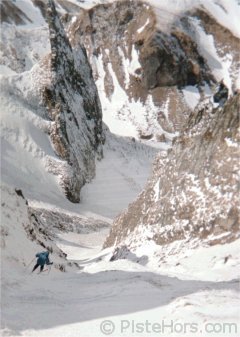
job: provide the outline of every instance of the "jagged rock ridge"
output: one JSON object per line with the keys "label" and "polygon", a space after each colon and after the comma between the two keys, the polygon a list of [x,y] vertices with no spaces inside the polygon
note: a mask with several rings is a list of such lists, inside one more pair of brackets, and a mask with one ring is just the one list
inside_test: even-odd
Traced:
{"label": "jagged rock ridge", "polygon": [[[35,182],[42,178],[42,174],[37,175],[38,169],[43,163],[43,169],[57,176],[58,183],[62,186],[68,199],[74,202],[80,202],[80,188],[95,176],[95,158],[102,158],[102,145],[104,141],[102,126],[102,112],[97,90],[84,47],[79,44],[72,48],[57,12],[53,1],[44,2],[44,6],[49,28],[37,7],[36,8],[30,1],[25,3],[27,13],[33,22],[25,21],[17,25],[13,24],[10,18],[2,24],[4,28],[1,44],[4,48],[1,54],[1,70],[3,70],[2,84],[3,108],[4,116],[3,121],[4,131],[2,135],[7,144],[12,142],[12,134],[15,134],[14,147],[18,148],[18,152],[31,156],[36,166],[32,165],[31,174],[29,178],[24,174],[24,166],[28,165],[27,161],[21,166],[22,171],[20,187],[24,189],[24,185],[30,181]],[[24,137],[25,126],[40,132],[43,142],[33,135]],[[9,106],[12,114],[16,113],[19,119],[17,124],[13,126],[7,117]],[[11,2],[12,11],[18,13],[17,4]],[[10,183],[9,179],[10,175],[6,168],[6,181]],[[28,188],[27,194],[28,198],[32,190]],[[46,174],[47,178],[51,179],[50,175]]]}
{"label": "jagged rock ridge", "polygon": [[[115,120],[128,121],[137,130],[130,135],[144,140],[162,141],[171,140],[176,131],[180,131],[185,124],[192,108],[187,101],[186,97],[192,89],[198,94],[196,100],[200,100],[213,89],[214,83],[222,79],[220,70],[221,65],[217,62],[221,59],[229,64],[230,74],[227,85],[230,89],[237,77],[238,51],[238,39],[227,29],[221,26],[211,14],[201,5],[190,11],[182,11],[179,16],[175,16],[168,31],[159,25],[156,12],[149,4],[141,1],[115,1],[111,3],[100,4],[88,10],[66,0],[55,0],[56,8],[67,31],[72,46],[82,44],[86,47],[101,100],[106,115],[114,116]],[[207,39],[213,38],[213,45],[216,50],[216,54],[209,54],[209,50],[203,45],[204,33]],[[32,0],[33,4],[39,7],[44,17],[47,16],[46,2],[41,0]],[[218,64],[217,70],[213,73],[214,64]],[[193,88],[184,92],[185,86]],[[163,11],[162,16],[169,14]],[[10,56],[13,51],[9,50]]]}
{"label": "jagged rock ridge", "polygon": [[50,86],[44,88],[43,93],[43,100],[48,109],[49,115],[54,122],[50,135],[55,150],[62,160],[67,160],[70,167],[69,175],[63,177],[63,183],[68,199],[74,202],[79,202],[80,189],[84,185],[86,181],[90,181],[95,175],[95,155],[100,159],[102,155],[102,145],[104,138],[102,128],[102,117],[101,106],[95,84],[92,77],[92,73],[84,47],[80,45],[74,51],[69,42],[55,7],[53,1],[49,0],[49,5],[47,13],[50,32],[51,54],[51,64],[52,78]]}
{"label": "jagged rock ridge", "polygon": [[[128,101],[132,102],[134,110],[134,102],[142,102],[145,107],[146,114],[151,121],[145,129],[143,125],[137,124],[139,138],[150,138],[158,140],[171,138],[171,133],[181,130],[188,117],[190,110],[184,101],[181,89],[188,85],[197,85],[199,89],[207,83],[211,85],[215,82],[206,61],[199,51],[196,44],[183,25],[174,27],[166,34],[157,24],[157,19],[153,8],[146,3],[138,1],[131,1],[125,0],[96,6],[87,11],[81,10],[74,20],[70,17],[66,17],[66,24],[72,44],[80,39],[88,51],[95,78],[97,82],[104,71],[103,85],[100,89],[115,106],[113,99],[117,81],[120,87],[125,93]],[[131,117],[135,113],[123,102],[117,113],[119,119],[132,118],[131,122],[136,123],[138,116]],[[142,112],[141,120],[145,118]],[[165,112],[167,105],[168,113]],[[112,48],[113,44],[117,48]]]}
{"label": "jagged rock ridge", "polygon": [[[111,113],[111,106],[115,106],[116,95],[123,103],[116,105],[116,119],[123,120],[127,119],[136,126],[138,138],[160,141],[171,139],[174,132],[181,131],[194,107],[190,106],[183,89],[194,90],[198,95],[198,100],[202,100],[210,92],[215,90],[215,84],[222,79],[225,65],[221,68],[220,60],[229,63],[230,77],[226,76],[228,86],[231,91],[237,78],[237,70],[238,39],[227,29],[221,26],[211,14],[203,6],[184,12],[176,16],[168,30],[163,29],[158,23],[156,12],[149,4],[139,1],[129,1],[125,0],[98,5],[87,11],[82,9],[78,15],[65,15],[64,20],[72,43],[81,40],[87,50],[100,93],[101,100],[105,103],[108,99],[110,103],[106,113]],[[213,43],[213,50],[208,51],[208,46],[204,44],[205,35],[209,44]],[[143,103],[144,108],[140,113],[139,106],[133,104],[137,102]],[[134,109],[138,109],[139,115],[134,115]],[[146,117],[148,127],[142,122]],[[214,65],[218,64],[218,70],[214,69]],[[141,123],[137,121],[140,115]]]}

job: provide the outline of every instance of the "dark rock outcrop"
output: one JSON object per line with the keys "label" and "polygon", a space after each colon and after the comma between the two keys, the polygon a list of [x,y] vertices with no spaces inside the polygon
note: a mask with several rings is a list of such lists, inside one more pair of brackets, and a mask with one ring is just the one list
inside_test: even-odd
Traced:
{"label": "dark rock outcrop", "polygon": [[[154,138],[157,139],[166,133],[172,133],[180,130],[187,120],[190,110],[184,100],[181,90],[185,85],[195,85],[200,86],[207,82],[211,84],[215,81],[205,60],[201,55],[194,40],[188,35],[183,26],[175,26],[167,33],[159,27],[154,9],[148,4],[141,1],[134,1],[124,0],[106,4],[100,4],[88,10],[81,10],[73,21],[71,15],[65,16],[65,24],[73,46],[78,40],[86,47],[93,70],[94,77],[96,81],[102,74],[102,69],[99,73],[99,62],[102,66],[104,75],[104,91],[110,100],[114,92],[117,80],[120,86],[125,92],[130,102],[139,101],[147,107],[149,98],[160,114],[164,109],[164,104],[168,105],[168,116],[164,118],[154,117],[154,122],[162,127],[162,134],[155,130]],[[118,114],[124,114],[124,105]]]}
{"label": "dark rock outcrop", "polygon": [[63,211],[55,210],[51,210],[40,208],[29,207],[29,213],[31,217],[32,222],[33,226],[35,221],[37,223],[37,227],[40,232],[47,232],[49,237],[53,239],[57,237],[56,233],[60,232],[69,232],[82,233],[84,234],[96,231],[96,232],[104,228],[108,228],[109,224],[101,220],[82,216],[74,214],[64,213]]}
{"label": "dark rock outcrop", "polygon": [[[229,70],[230,76],[232,80],[232,87],[227,88],[234,92],[236,88],[235,87],[238,76],[240,64],[239,51],[239,37],[235,36],[232,31],[227,28],[223,26],[209,13],[205,9],[200,7],[192,11],[189,15],[191,17],[197,18],[205,32],[210,36],[214,37],[214,42],[218,56],[223,60],[227,55],[231,55],[231,62],[229,65]],[[189,20],[185,18],[185,22],[187,22],[187,27],[189,24]],[[221,81],[220,77],[217,81]],[[195,33],[193,37],[194,39]]]}
{"label": "dark rock outcrop", "polygon": [[50,34],[51,52],[51,58],[50,62],[52,76],[50,86],[45,87],[42,94],[43,100],[48,109],[49,116],[54,122],[50,134],[54,149],[58,156],[69,164],[68,174],[63,175],[62,182],[66,195],[71,202],[79,202],[80,198],[80,190],[86,181],[90,181],[95,176],[95,157],[101,158],[102,154],[102,145],[104,138],[102,128],[102,117],[101,106],[95,84],[92,75],[92,71],[88,61],[85,49],[80,44],[73,50],[64,30],[53,1],[49,0],[47,14]]}
{"label": "dark rock outcrop", "polygon": [[218,91],[214,94],[213,98],[215,103],[219,103],[220,105],[224,105],[224,104],[227,100],[228,99],[229,91],[227,87],[226,86],[223,81],[219,84],[219,86]]}
{"label": "dark rock outcrop", "polygon": [[194,85],[203,83],[205,81],[209,82],[209,81],[214,79],[210,74],[208,67],[203,57],[199,54],[198,49],[196,44],[187,34],[180,30],[173,30],[169,35],[157,29],[151,37],[144,37],[145,41],[142,45],[137,40],[136,43],[140,44],[140,60],[143,70],[143,78],[145,86],[149,89],[152,89],[157,87],[174,86],[182,87],[188,85]]}
{"label": "dark rock outcrop", "polygon": [[[84,36],[85,44],[97,54],[100,52],[102,48],[109,49],[110,59],[113,64],[114,71],[116,69],[118,61],[121,65],[121,57],[118,48],[111,48],[112,45],[122,48],[126,58],[131,58],[131,49],[135,48],[139,51],[141,67],[136,75],[141,75],[142,85],[145,89],[152,89],[156,87],[180,85],[179,86],[200,84],[204,80],[208,81],[214,78],[210,76],[208,67],[204,59],[199,53],[196,43],[185,33],[179,29],[173,28],[169,34],[162,32],[157,24],[157,20],[154,11],[149,5],[139,1],[133,1],[125,0],[123,1],[117,1],[111,4],[99,5],[79,15],[78,20],[72,25],[70,30],[73,37],[78,32]],[[123,75],[118,71],[119,81],[123,84],[124,79],[119,79]],[[134,86],[134,76],[133,76],[131,85]],[[124,49],[123,43],[127,44]],[[116,60],[114,63],[113,56]]]}
{"label": "dark rock outcrop", "polygon": [[239,129],[239,95],[235,95],[225,104],[224,108],[212,108],[209,103],[202,104],[190,117],[187,125],[181,135],[175,141],[169,153],[161,153],[157,156],[154,166],[152,175],[143,191],[136,200],[130,205],[126,211],[117,218],[105,243],[105,248],[114,244],[125,244],[127,239],[129,247],[133,241],[135,245],[140,245],[144,231],[151,231],[151,236],[156,243],[160,245],[168,244],[177,240],[200,240],[209,245],[230,242],[238,238],[240,234],[239,225],[239,143],[240,138]]}

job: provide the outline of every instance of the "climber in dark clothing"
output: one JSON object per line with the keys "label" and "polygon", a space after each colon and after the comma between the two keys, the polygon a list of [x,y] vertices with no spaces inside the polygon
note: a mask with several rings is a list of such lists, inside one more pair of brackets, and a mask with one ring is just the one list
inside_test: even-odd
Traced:
{"label": "climber in dark clothing", "polygon": [[35,271],[40,265],[40,272],[42,272],[45,264],[47,265],[51,265],[54,263],[49,261],[49,253],[50,252],[47,251],[43,252],[36,254],[37,260],[37,262],[32,271],[32,272]]}

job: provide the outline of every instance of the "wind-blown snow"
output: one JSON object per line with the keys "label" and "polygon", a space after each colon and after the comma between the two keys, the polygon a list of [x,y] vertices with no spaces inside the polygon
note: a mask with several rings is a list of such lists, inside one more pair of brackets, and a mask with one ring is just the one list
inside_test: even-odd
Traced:
{"label": "wind-blown snow", "polygon": [[[4,66],[10,68],[14,72],[20,73],[29,70],[39,61],[50,52],[50,45],[48,35],[48,29],[45,24],[45,26],[27,26],[29,25],[20,26],[10,25],[3,22],[1,32],[1,41],[4,46],[0,52],[1,66],[2,68]],[[7,73],[1,71],[1,75],[8,75]]]}
{"label": "wind-blown snow", "polygon": [[[63,163],[54,153],[47,132],[52,123],[40,117],[43,113],[40,108],[38,114],[33,113],[30,106],[20,105],[17,96],[8,92],[7,85],[2,93],[1,140],[2,159],[1,163],[2,181],[15,187],[21,188],[34,205],[43,204],[50,204],[54,207],[62,207],[63,209],[92,216],[93,212],[98,214],[94,216],[113,218],[134,199],[141,190],[151,170],[151,163],[157,151],[150,147],[124,138],[108,135],[104,150],[104,159],[97,163],[96,177],[92,183],[85,186],[82,191],[82,201],[80,205],[75,205],[66,200],[56,177],[48,171],[54,163],[60,168]],[[31,86],[29,76],[27,82],[19,80],[19,74],[11,80],[17,80],[17,84],[21,89],[21,85]],[[11,118],[8,117],[11,110]]]}
{"label": "wind-blown snow", "polygon": [[[10,54],[2,55],[1,76],[2,87],[1,96],[1,104],[2,110],[1,119],[2,159],[1,163],[2,181],[15,187],[21,188],[31,204],[35,207],[41,206],[49,208],[61,208],[67,211],[79,213],[100,218],[107,217],[109,222],[136,197],[141,190],[149,174],[152,160],[156,150],[144,145],[139,146],[130,140],[119,137],[109,137],[104,151],[105,157],[101,162],[97,162],[96,178],[92,184],[86,185],[82,192],[82,201],[81,205],[75,205],[66,200],[62,190],[59,186],[57,177],[53,175],[51,171],[58,170],[62,176],[67,168],[64,162],[57,157],[53,149],[48,135],[52,123],[46,115],[46,111],[39,104],[38,90],[41,83],[45,81],[47,85],[50,78],[43,78],[47,75],[42,72],[38,63],[50,50],[47,25],[43,25],[39,16],[40,11],[33,6],[31,1],[25,0],[21,4],[23,11],[25,7],[34,22],[32,26],[25,25],[17,26],[5,24],[2,34],[2,39],[6,47],[11,51],[12,46],[16,47],[17,58]],[[119,121],[118,125],[110,114],[105,114],[104,120],[111,128],[111,124],[117,129],[121,124],[122,135],[126,136],[137,135],[136,128],[126,121]],[[111,176],[111,184],[107,185],[106,193],[102,193]],[[107,100],[109,112],[112,110],[111,103]],[[122,93],[118,87],[115,97]],[[125,92],[123,92],[122,101],[127,99]],[[139,149],[138,155],[135,156],[135,147]],[[124,167],[124,171],[120,172],[117,167]],[[138,65],[137,60],[133,59],[133,63]],[[115,147],[122,155],[118,156]],[[137,53],[135,49],[133,56]]]}
{"label": "wind-blown snow", "polygon": [[[27,196],[33,198],[42,200],[44,195],[48,201],[56,196],[60,191],[55,177],[46,171],[47,159],[51,157],[59,161],[54,152],[46,132],[50,126],[51,122],[45,120],[33,112],[30,105],[20,105],[18,96],[16,94],[17,88],[8,91],[8,84],[5,80],[4,88],[1,92],[2,111],[1,118],[2,159],[1,164],[2,181],[16,187],[21,188],[27,191]],[[21,75],[12,76],[12,84],[16,81],[18,86],[25,86],[25,81],[21,81]],[[28,76],[28,80],[26,86],[31,86],[31,76]],[[27,87],[25,87],[25,95],[27,95]],[[45,189],[48,185],[48,190]]]}
{"label": "wind-blown snow", "polygon": [[112,219],[120,213],[140,192],[142,190],[151,170],[151,164],[156,154],[156,150],[150,146],[144,145],[130,139],[126,139],[109,134],[107,134],[106,144],[104,148],[104,159],[97,164],[96,176],[93,182],[87,185],[82,190],[82,194],[81,207],[88,210]]}

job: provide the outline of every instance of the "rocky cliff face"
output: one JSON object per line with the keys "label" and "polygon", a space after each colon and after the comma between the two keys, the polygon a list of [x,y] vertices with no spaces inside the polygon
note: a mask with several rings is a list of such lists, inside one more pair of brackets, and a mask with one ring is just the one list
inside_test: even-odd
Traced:
{"label": "rocky cliff face", "polygon": [[231,98],[223,108],[212,108],[208,101],[198,107],[191,116],[182,134],[174,141],[172,149],[167,153],[160,153],[155,160],[152,175],[143,191],[133,203],[129,205],[128,209],[116,219],[109,236],[106,241],[105,246],[118,245],[127,247],[133,250],[148,240],[152,240],[159,245],[165,245],[177,241],[193,242],[194,240],[210,245],[229,242],[239,237],[239,178],[238,174],[239,168],[239,150],[238,146],[240,138],[239,129],[239,94]]}
{"label": "rocky cliff face", "polygon": [[[237,78],[237,38],[227,29],[220,25],[214,16],[204,7],[195,8],[172,15],[171,26],[166,29],[159,20],[159,15],[158,11],[162,11],[161,16],[166,16],[168,21],[169,12],[164,8],[154,8],[146,2],[123,0],[100,4],[88,10],[81,9],[78,14],[66,14],[63,19],[67,28],[69,36],[73,44],[80,41],[86,47],[93,70],[103,108],[103,117],[107,124],[111,115],[114,121],[128,122],[135,131],[131,133],[135,138],[160,142],[172,139],[175,132],[180,131],[185,124],[191,112],[204,97],[214,91],[216,82],[226,77],[228,87],[232,89]],[[195,100],[188,99],[193,91],[195,95]],[[216,71],[216,63],[220,69]],[[230,71],[226,72],[225,65]]]}
{"label": "rocky cliff face", "polygon": [[55,8],[53,1],[49,1],[47,14],[50,32],[51,54],[51,65],[52,77],[50,86],[45,87],[43,91],[43,100],[48,109],[49,116],[54,122],[50,132],[50,136],[56,152],[60,158],[67,161],[69,165],[69,174],[63,177],[62,182],[68,199],[74,202],[79,202],[80,189],[84,185],[86,181],[90,181],[95,175],[95,160],[96,154],[100,160],[102,153],[102,145],[104,138],[102,128],[102,117],[101,106],[95,84],[93,80],[91,68],[88,62],[87,56],[84,48],[80,45],[73,51]]}
{"label": "rocky cliff face", "polygon": [[[80,44],[76,45],[73,50],[62,24],[54,2],[50,0],[46,2],[36,1],[32,3],[28,1],[23,3],[23,13],[17,6],[22,4],[5,1],[1,4],[3,11],[2,23],[4,27],[1,44],[3,48],[0,57],[1,69],[6,77],[2,78],[3,99],[6,104],[6,117],[11,105],[10,113],[19,113],[19,119],[16,128],[21,131],[12,131],[12,125],[7,117],[4,121],[5,131],[2,135],[11,144],[11,134],[16,132],[16,140],[21,133],[24,125],[28,125],[35,130],[34,134],[42,131],[43,142],[39,142],[37,137],[29,137],[22,142],[17,140],[16,146],[20,148],[18,151],[28,152],[28,148],[33,158],[43,159],[46,170],[56,175],[60,184],[63,188],[68,199],[73,202],[80,202],[80,188],[95,176],[95,158],[102,158],[102,145],[104,141],[102,126],[102,110],[96,86],[84,47]],[[68,10],[75,9],[79,7],[69,5]],[[44,18],[36,5],[41,6]],[[48,145],[48,135],[52,143]],[[12,15],[7,15],[11,8]],[[37,175],[35,169],[33,176]],[[56,3],[58,10],[60,5]],[[14,109],[12,105],[12,99],[14,103]]]}
{"label": "rocky cliff face", "polygon": [[[205,60],[199,52],[196,44],[186,32],[182,26],[178,29],[176,25],[169,33],[165,33],[157,24],[156,15],[151,6],[143,2],[125,0],[96,6],[87,11],[81,11],[74,21],[66,17],[66,25],[72,42],[80,40],[86,46],[91,62],[95,78],[100,85],[100,93],[104,107],[107,99],[114,108],[116,99],[123,101],[116,108],[116,119],[124,120],[128,117],[137,130],[137,138],[144,138],[160,140],[166,138],[171,138],[170,134],[180,130],[185,122],[190,110],[185,103],[181,88],[190,85],[204,86],[205,83],[214,83],[214,79]],[[140,112],[141,116],[133,116],[137,101],[145,107],[143,112]],[[151,124],[147,121],[143,123],[143,119],[151,119]],[[127,104],[127,100],[132,103],[132,107]],[[168,115],[164,112],[168,106]],[[137,123],[140,118],[142,123]]]}
{"label": "rocky cliff face", "polygon": [[[174,8],[168,11],[166,5],[149,0],[145,3],[141,1],[108,1],[88,9],[84,8],[84,2],[74,3],[64,0],[55,0],[56,9],[67,32],[71,46],[78,49],[80,44],[85,46],[91,65],[102,105],[104,122],[109,125],[112,132],[126,135],[124,129],[128,128],[128,135],[139,139],[159,142],[171,140],[176,132],[180,131],[185,124],[189,115],[198,102],[215,90],[214,85],[224,79],[230,91],[234,91],[238,75],[237,70],[239,66],[238,53],[238,40],[228,28],[222,26],[214,15],[204,6],[195,6],[191,9],[174,12]],[[29,64],[29,60],[25,60],[20,50],[8,48],[4,59],[7,64],[9,56],[16,63],[14,69],[26,68],[25,63]],[[40,10],[45,21],[47,15],[47,2],[42,0],[32,0],[33,7]],[[18,23],[17,19],[4,15],[3,21]],[[18,9],[13,2],[14,11],[18,15]],[[23,23],[28,23],[31,18],[24,18]],[[170,23],[167,29],[164,24],[169,21],[170,14]],[[39,55],[32,55],[30,62]],[[194,92],[194,99],[189,98]],[[152,2],[156,7],[150,6]]]}
{"label": "rocky cliff face", "polygon": [[[139,219],[144,219],[144,225],[150,224],[152,229],[163,223],[165,236],[177,238],[178,236],[169,226],[180,221],[179,237],[183,237],[190,227],[192,218],[200,234],[210,230],[200,226],[201,212],[195,213],[195,207],[184,200],[182,216],[179,209],[175,212],[174,204],[179,204],[180,197],[176,189],[187,195],[187,200],[193,200],[186,188],[188,183],[203,189],[202,200],[209,193],[205,189],[208,180],[203,183],[201,179],[220,179],[220,187],[226,171],[216,171],[217,163],[216,152],[230,144],[218,139],[214,132],[214,125],[224,131],[224,120],[221,116],[221,109],[215,111],[206,107],[196,113],[198,122],[194,123],[194,107],[207,95],[211,96],[213,84],[223,78],[230,94],[234,93],[234,84],[237,80],[238,56],[238,38],[218,21],[205,7],[174,13],[170,28],[166,29],[162,26],[157,13],[148,3],[127,0],[101,4],[87,10],[73,4],[66,0],[58,0],[49,2],[49,7],[44,0],[29,0],[33,8],[43,15],[38,19],[42,26],[31,31],[22,27],[32,21],[28,12],[23,14],[13,1],[10,6],[3,2],[5,28],[3,32],[3,42],[6,46],[1,56],[1,64],[14,72],[24,74],[9,80],[4,80],[11,89],[10,95],[28,107],[31,113],[14,108],[14,113],[19,113],[19,122],[24,114],[38,128],[40,124],[43,131],[49,134],[55,151],[58,156],[57,160],[49,151],[41,152],[38,147],[33,155],[43,157],[47,164],[47,169],[58,176],[68,198],[74,202],[78,202],[80,188],[95,175],[95,157],[102,157],[101,145],[104,140],[101,118],[111,127],[115,127],[114,133],[122,132],[126,135],[147,143],[169,141],[175,136],[177,131],[183,132],[169,154],[161,153],[156,161],[154,172],[146,191],[139,196],[143,203],[134,203],[130,206],[131,212],[123,215],[123,219],[130,217],[126,229],[123,220],[118,220],[106,244],[110,245],[116,240],[120,242],[139,225]],[[153,188],[157,191],[159,185],[164,191],[168,191],[167,179],[172,180],[170,196],[171,204],[154,202],[156,196],[150,198]],[[32,150],[32,142],[24,138],[22,148]],[[158,236],[158,229],[153,233],[156,242],[163,242],[164,235]],[[48,20],[50,31],[50,45],[46,42],[48,35],[44,18]],[[103,117],[101,113],[100,103],[93,78],[95,79],[103,108]],[[201,209],[211,212],[212,201]],[[229,146],[227,153],[230,161],[234,160]],[[206,146],[209,158],[203,155],[203,145]],[[165,169],[179,177],[175,181]],[[45,48],[52,53],[43,59]],[[6,8],[11,8],[15,15],[8,15]],[[42,37],[40,49],[36,41],[40,35]],[[199,130],[198,138],[190,133],[197,129]],[[223,218],[229,212],[235,214],[234,210],[226,209]],[[167,10],[159,8],[163,16],[168,14]],[[209,177],[202,168],[209,166]],[[86,51],[93,69],[93,75],[88,62]],[[227,105],[230,111],[233,104],[234,99]],[[184,175],[183,186],[177,184]],[[11,26],[5,23],[17,23],[21,26]],[[15,143],[19,144],[17,128]],[[6,116],[9,108],[9,102],[6,102]],[[32,118],[32,110],[36,114],[38,118]],[[218,190],[214,187],[213,200]],[[20,47],[17,41],[21,41],[24,53]],[[33,79],[33,83],[27,85],[28,79]],[[6,132],[6,138],[10,138],[10,132]],[[193,118],[187,128],[189,117]],[[224,198],[231,194],[224,193]],[[200,196],[192,198],[197,201]],[[229,133],[235,132],[233,127]],[[205,137],[210,137],[207,143]],[[195,155],[199,150],[200,156]],[[231,180],[230,173],[227,180]],[[156,207],[155,211],[149,211]],[[165,212],[165,208],[171,212]]]}

